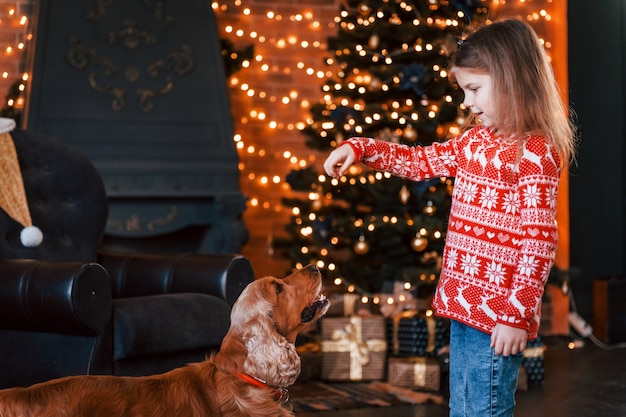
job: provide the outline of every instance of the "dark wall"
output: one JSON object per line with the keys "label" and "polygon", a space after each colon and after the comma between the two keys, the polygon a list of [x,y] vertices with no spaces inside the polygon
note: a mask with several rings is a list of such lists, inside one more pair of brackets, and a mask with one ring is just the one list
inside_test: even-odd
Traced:
{"label": "dark wall", "polygon": [[578,115],[580,142],[576,166],[571,168],[570,191],[571,266],[579,268],[582,274],[572,282],[574,298],[580,314],[589,320],[592,310],[591,291],[593,279],[601,276],[622,274],[624,269],[624,239],[625,233],[624,210],[625,187],[624,180],[624,148],[626,140],[625,110],[624,102],[626,94],[626,36],[625,32],[626,8],[624,0],[568,0],[570,104]]}

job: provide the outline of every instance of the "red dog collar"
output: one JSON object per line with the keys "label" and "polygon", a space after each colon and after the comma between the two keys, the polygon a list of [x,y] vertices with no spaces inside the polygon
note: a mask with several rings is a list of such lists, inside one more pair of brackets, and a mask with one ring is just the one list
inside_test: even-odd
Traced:
{"label": "red dog collar", "polygon": [[274,395],[273,397],[275,401],[286,403],[289,399],[289,391],[285,388],[281,387],[277,388],[269,386],[266,382],[260,379],[245,373],[235,373],[234,375],[240,379],[256,387],[261,388],[269,389],[273,391]]}

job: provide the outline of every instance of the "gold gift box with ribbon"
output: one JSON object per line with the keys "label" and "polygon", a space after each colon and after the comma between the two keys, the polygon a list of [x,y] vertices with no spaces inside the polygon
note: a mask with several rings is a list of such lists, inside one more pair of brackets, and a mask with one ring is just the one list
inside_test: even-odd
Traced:
{"label": "gold gift box with ribbon", "polygon": [[388,367],[388,381],[391,385],[414,388],[433,391],[439,391],[440,387],[440,365],[436,358],[416,357],[412,358],[389,358]]}
{"label": "gold gift box with ribbon", "polygon": [[372,317],[325,317],[321,323],[322,339],[321,343],[322,357],[322,364],[321,375],[322,379],[346,381],[382,380],[385,376],[385,367],[387,352],[387,344],[385,339],[386,325],[384,317],[380,316]]}

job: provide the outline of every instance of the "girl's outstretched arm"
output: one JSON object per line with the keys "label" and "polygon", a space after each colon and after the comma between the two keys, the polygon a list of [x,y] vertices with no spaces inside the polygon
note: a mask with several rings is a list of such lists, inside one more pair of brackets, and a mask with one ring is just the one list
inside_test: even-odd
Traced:
{"label": "girl's outstretched arm", "polygon": [[332,177],[339,177],[345,174],[350,166],[357,162],[361,162],[373,169],[387,172],[400,177],[416,181],[420,181],[437,177],[446,177],[455,176],[456,170],[455,156],[457,151],[456,140],[452,139],[445,142],[436,142],[427,146],[409,146],[404,144],[394,143],[363,137],[354,137],[344,141],[334,150],[330,153],[324,164],[324,168],[327,174]]}

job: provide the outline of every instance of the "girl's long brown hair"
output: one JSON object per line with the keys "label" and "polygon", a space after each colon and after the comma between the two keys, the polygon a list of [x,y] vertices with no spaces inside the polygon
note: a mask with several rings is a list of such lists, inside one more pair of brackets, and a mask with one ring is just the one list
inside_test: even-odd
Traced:
{"label": "girl's long brown hair", "polygon": [[451,72],[453,77],[455,67],[471,71],[490,75],[492,82],[492,92],[496,110],[495,124],[499,133],[521,140],[529,134],[541,134],[559,151],[563,164],[567,164],[574,159],[575,147],[575,128],[562,101],[552,69],[542,45],[533,29],[526,23],[520,20],[512,19],[492,23],[479,28],[462,42],[452,59]]}

